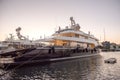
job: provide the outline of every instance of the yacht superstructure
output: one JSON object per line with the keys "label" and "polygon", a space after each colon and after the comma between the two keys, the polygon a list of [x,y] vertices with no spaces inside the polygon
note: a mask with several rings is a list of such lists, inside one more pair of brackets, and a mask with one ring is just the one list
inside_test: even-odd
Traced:
{"label": "yacht superstructure", "polygon": [[57,31],[53,34],[51,38],[46,38],[43,40],[39,40],[42,41],[46,41],[47,43],[47,41],[54,45],[55,46],[61,46],[70,47],[74,47],[79,46],[85,48],[90,47],[88,48],[93,48],[97,47],[99,43],[97,38],[90,34],[90,31],[88,34],[83,32],[83,30],[82,32],[78,23],[77,25],[75,21],[72,16],[71,18],[70,16],[71,25],[68,27],[67,25],[65,29],[62,29],[59,27],[58,31]]}

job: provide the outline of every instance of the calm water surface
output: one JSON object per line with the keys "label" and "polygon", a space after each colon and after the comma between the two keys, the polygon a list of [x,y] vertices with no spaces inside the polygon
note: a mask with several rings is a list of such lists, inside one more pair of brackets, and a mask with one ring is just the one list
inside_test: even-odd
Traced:
{"label": "calm water surface", "polygon": [[[38,65],[22,67],[18,69],[12,70],[7,70],[10,73],[6,74],[0,78],[2,80],[120,80],[120,52],[104,52],[100,53],[101,56],[96,57],[82,58],[73,60],[58,62],[51,63],[43,65]],[[117,59],[117,63],[113,64],[108,64],[104,63],[104,60],[109,58],[113,57]],[[0,69],[0,74],[2,74],[6,72],[7,71],[5,70]]]}

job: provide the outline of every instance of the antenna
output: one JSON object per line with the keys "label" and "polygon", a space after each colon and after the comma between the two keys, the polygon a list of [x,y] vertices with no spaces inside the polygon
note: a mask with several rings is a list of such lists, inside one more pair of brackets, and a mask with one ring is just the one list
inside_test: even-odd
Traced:
{"label": "antenna", "polygon": [[104,43],[106,40],[105,28],[104,29]]}
{"label": "antenna", "polygon": [[100,37],[99,41],[101,42],[101,34]]}
{"label": "antenna", "polygon": [[74,17],[70,17],[71,25],[72,26],[76,24],[74,19],[72,18]]}

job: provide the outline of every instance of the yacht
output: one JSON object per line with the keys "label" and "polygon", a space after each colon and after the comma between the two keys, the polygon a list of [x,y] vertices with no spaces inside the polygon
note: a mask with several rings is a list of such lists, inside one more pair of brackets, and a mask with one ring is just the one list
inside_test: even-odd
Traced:
{"label": "yacht", "polygon": [[[16,32],[17,36],[13,36],[13,34],[10,34],[10,37],[5,39],[5,40],[0,42],[0,54],[7,53],[12,53],[14,51],[26,49],[30,48],[34,48],[40,46],[40,43],[39,43],[35,41],[30,40],[26,37],[22,35],[21,36],[20,30],[21,32],[21,27],[18,27],[16,30]],[[15,38],[16,37],[18,38]]]}
{"label": "yacht", "polygon": [[[19,47],[20,49],[22,46],[22,50],[17,50],[8,54],[9,53],[1,54],[0,55],[1,59],[0,60],[0,64],[6,66],[6,67],[11,66],[13,66],[29,64],[33,65],[33,63],[44,63],[48,62],[61,61],[66,60],[75,59],[83,57],[87,57],[99,55],[99,48],[98,50],[99,40],[97,38],[90,34],[90,32],[88,33],[83,32],[80,28],[81,28],[79,24],[76,24],[75,19],[74,21],[73,17],[70,17],[71,25],[66,27],[63,29],[61,29],[61,27],[56,31],[55,32],[51,37],[37,40],[33,42],[29,41],[26,37],[22,36],[20,33],[21,28],[20,27],[16,29],[17,35],[19,39],[20,40],[10,40],[14,37],[11,36],[11,39],[8,39],[8,41],[12,41],[12,43],[16,43],[20,44]],[[47,45],[41,46],[37,46],[35,45],[39,45],[39,43],[48,43]],[[31,44],[35,47],[31,48],[32,47]],[[37,44],[35,44],[36,41]],[[33,44],[34,43],[34,46]],[[27,46],[28,45],[30,46]],[[30,48],[27,48],[28,47]],[[10,56],[12,57],[9,57]]]}
{"label": "yacht", "polygon": [[7,45],[9,44],[5,44],[2,42],[0,42],[0,54],[3,53],[10,52],[15,50],[15,48],[12,48],[14,47]]}

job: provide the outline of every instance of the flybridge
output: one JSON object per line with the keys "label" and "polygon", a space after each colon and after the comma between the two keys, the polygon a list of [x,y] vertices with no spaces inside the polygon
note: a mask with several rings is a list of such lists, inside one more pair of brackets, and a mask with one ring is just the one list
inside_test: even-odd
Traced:
{"label": "flybridge", "polygon": [[66,31],[72,30],[74,29],[64,29],[62,30],[56,31],[56,33],[58,33]]}
{"label": "flybridge", "polygon": [[[73,17],[70,17],[71,24],[69,28],[67,25],[65,29],[61,29],[61,27],[59,27],[58,31],[55,32],[55,34],[60,34],[60,33],[64,34],[73,33],[78,35],[83,36],[88,38],[89,37],[94,39],[98,41],[98,39],[92,35],[91,36],[90,31],[88,34],[80,30],[80,28],[79,24],[76,24],[75,19],[74,21]],[[72,37],[74,37],[73,35]],[[53,35],[54,35],[54,34],[53,33]]]}
{"label": "flybridge", "polygon": [[72,30],[79,31],[80,27],[79,24],[76,24],[74,19],[72,18],[74,17],[70,17],[71,25],[69,28],[67,25],[65,29],[61,29],[61,28],[60,26],[57,32],[56,30],[56,33],[59,32],[57,33],[69,30]]}

